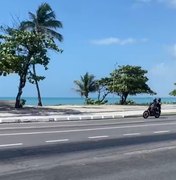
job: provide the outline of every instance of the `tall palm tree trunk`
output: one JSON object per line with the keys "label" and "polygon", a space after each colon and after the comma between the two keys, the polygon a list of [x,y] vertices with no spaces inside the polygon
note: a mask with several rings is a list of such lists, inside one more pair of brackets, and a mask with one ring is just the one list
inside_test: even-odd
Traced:
{"label": "tall palm tree trunk", "polygon": [[[37,91],[38,99],[38,106],[42,106],[42,103],[40,91],[38,82],[36,78],[34,78],[35,83]],[[33,72],[35,77],[36,77],[36,73],[35,64],[33,64]]]}
{"label": "tall palm tree trunk", "polygon": [[[53,39],[53,38],[58,40],[61,42],[63,39],[62,35],[55,30],[58,28],[62,28],[62,24],[60,21],[56,20],[56,17],[54,12],[48,3],[42,3],[38,8],[35,14],[30,12],[29,13],[30,20],[28,21],[23,21],[20,26],[21,29],[24,30],[31,30],[35,32],[37,34],[42,34]],[[34,81],[36,86],[38,97],[38,106],[42,106],[42,104],[40,92],[39,85],[36,77],[36,72],[35,65],[33,65],[33,73],[35,77],[34,76]]]}

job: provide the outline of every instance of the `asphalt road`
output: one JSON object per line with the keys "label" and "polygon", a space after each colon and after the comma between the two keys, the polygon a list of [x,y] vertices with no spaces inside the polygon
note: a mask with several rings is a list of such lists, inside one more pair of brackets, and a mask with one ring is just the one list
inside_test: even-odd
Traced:
{"label": "asphalt road", "polygon": [[175,179],[176,175],[176,116],[164,116],[158,119],[152,118],[145,120],[141,118],[132,118],[113,120],[115,119],[101,120],[77,121],[51,122],[47,123],[2,124],[0,126],[0,179],[5,180],[19,179],[17,180],[28,179],[34,180],[43,179],[94,179],[169,179]]}

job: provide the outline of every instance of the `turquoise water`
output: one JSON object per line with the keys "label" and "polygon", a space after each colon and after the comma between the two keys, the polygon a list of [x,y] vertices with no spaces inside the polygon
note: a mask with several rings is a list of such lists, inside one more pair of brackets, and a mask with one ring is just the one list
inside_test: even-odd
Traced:
{"label": "turquoise water", "polygon": [[[73,97],[75,98],[67,97],[46,97],[42,98],[43,105],[83,105],[84,103],[84,98],[79,98]],[[135,97],[129,97],[128,100],[133,100],[135,103],[140,104],[147,104],[151,102],[152,102],[155,97],[137,97],[133,96]],[[24,97],[22,98],[26,100],[26,105],[37,105],[37,98],[35,97]],[[176,103],[176,97],[161,97],[162,102],[165,103]],[[108,104],[113,104],[119,102],[119,98],[117,97],[109,97],[111,98],[107,98],[108,102]],[[0,97],[0,100],[15,100],[15,98],[13,97]]]}

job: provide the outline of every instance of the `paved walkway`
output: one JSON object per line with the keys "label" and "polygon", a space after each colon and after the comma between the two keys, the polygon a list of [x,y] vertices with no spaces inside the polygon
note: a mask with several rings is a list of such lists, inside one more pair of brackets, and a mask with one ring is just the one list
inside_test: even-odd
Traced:
{"label": "paved walkway", "polygon": [[[54,106],[38,107],[26,106],[22,109],[15,109],[14,106],[14,102],[0,101],[0,123],[19,122],[28,122],[47,121],[51,121],[72,120],[77,120],[88,119],[86,120],[95,119],[101,119],[129,117],[142,116],[143,112],[147,109],[147,106],[140,106],[132,105],[134,106],[128,105],[124,106],[118,105],[109,105],[93,106],[95,105],[86,106],[68,105]],[[162,105],[162,115],[175,114],[176,114],[176,105]]]}

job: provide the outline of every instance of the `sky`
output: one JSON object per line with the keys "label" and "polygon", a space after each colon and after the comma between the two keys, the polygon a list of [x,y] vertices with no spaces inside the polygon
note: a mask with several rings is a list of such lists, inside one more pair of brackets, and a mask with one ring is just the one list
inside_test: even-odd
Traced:
{"label": "sky", "polygon": [[[56,18],[63,23],[63,28],[58,30],[63,35],[64,39],[63,43],[58,43],[59,47],[64,50],[62,54],[49,52],[51,59],[48,70],[46,71],[39,67],[38,74],[43,75],[47,78],[40,83],[41,93],[43,97],[80,97],[75,91],[74,80],[79,80],[81,76],[88,72],[94,75],[98,79],[109,75],[119,65],[137,65],[148,71],[146,75],[150,80],[146,83],[156,92],[158,96],[169,96],[169,92],[176,88],[174,84],[176,81],[176,0],[45,0],[47,1],[35,0],[26,1],[18,0],[1,0],[0,25],[7,25],[11,26],[15,23],[28,19],[28,12],[35,12],[39,5],[45,2],[49,3],[56,14]],[[16,74],[5,77],[0,77],[0,97],[15,97],[17,93],[19,78]],[[37,93],[34,85],[27,83],[23,91],[23,96],[28,97],[36,97]]]}

